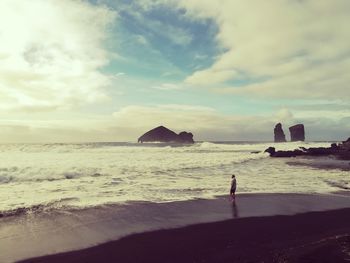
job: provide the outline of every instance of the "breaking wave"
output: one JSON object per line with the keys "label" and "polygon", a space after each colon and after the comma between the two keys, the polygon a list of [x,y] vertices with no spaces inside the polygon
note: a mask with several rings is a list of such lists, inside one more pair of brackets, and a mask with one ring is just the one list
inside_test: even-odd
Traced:
{"label": "breaking wave", "polygon": [[347,189],[348,185],[343,183],[345,172],[336,169],[329,171],[318,170],[316,174],[315,168],[304,166],[290,166],[286,160],[270,158],[263,152],[267,147],[274,146],[279,150],[294,149],[300,147],[314,147],[327,146],[329,143],[284,143],[276,144],[247,142],[243,143],[211,142],[201,142],[191,145],[115,143],[59,144],[12,144],[0,145],[0,212],[3,216],[31,211],[42,211],[43,207],[64,207],[69,206],[84,207],[132,201],[164,202],[197,198],[208,198],[227,193],[232,172],[238,175],[238,192],[330,192],[340,188]]}

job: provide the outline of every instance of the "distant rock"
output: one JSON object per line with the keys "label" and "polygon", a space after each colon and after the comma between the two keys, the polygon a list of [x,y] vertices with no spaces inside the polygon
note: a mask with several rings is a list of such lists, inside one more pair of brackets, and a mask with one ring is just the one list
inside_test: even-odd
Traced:
{"label": "distant rock", "polygon": [[178,136],[179,136],[180,140],[185,143],[194,143],[193,136],[193,134],[192,133],[183,131],[184,132],[180,132]]}
{"label": "distant rock", "polygon": [[292,143],[294,141],[305,141],[305,132],[304,125],[302,124],[298,124],[289,128],[291,139]]}
{"label": "distant rock", "polygon": [[274,141],[277,142],[286,142],[286,138],[283,130],[282,125],[283,124],[280,123],[276,124],[276,125],[274,129]]}
{"label": "distant rock", "polygon": [[177,134],[169,129],[163,126],[159,126],[147,132],[140,137],[139,136],[138,142],[165,142],[186,143],[194,143],[193,137],[193,133],[183,132],[179,133],[181,134]]}

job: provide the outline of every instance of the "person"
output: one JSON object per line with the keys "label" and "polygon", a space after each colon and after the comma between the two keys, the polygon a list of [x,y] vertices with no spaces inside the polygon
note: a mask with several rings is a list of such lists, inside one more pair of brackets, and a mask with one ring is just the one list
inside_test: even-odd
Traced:
{"label": "person", "polygon": [[234,174],[233,173],[232,178],[231,185],[230,194],[233,200],[235,200],[235,195],[237,184],[236,179]]}

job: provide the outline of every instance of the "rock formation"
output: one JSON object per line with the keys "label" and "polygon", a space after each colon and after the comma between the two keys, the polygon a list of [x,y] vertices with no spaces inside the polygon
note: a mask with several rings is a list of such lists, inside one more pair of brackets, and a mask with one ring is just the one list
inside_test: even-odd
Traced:
{"label": "rock formation", "polygon": [[341,149],[345,150],[350,151],[350,138],[346,139],[348,140],[342,142],[339,146]]}
{"label": "rock formation", "polygon": [[305,132],[304,125],[302,124],[298,124],[289,128],[291,139],[292,143],[294,141],[305,141]]}
{"label": "rock formation", "polygon": [[277,142],[286,142],[286,140],[285,135],[283,130],[282,125],[283,124],[280,123],[276,124],[276,125],[274,129],[274,141]]}
{"label": "rock formation", "polygon": [[328,155],[334,156],[339,159],[348,160],[350,160],[350,137],[348,140],[343,142],[339,144],[333,143],[328,147],[311,147],[309,148],[301,147],[297,149],[290,151],[276,151],[275,147],[270,147],[265,150],[265,152],[269,153],[271,157],[285,157],[308,156],[330,156]]}
{"label": "rock formation", "polygon": [[269,153],[272,158],[275,154],[276,152],[276,151],[275,147],[271,147],[267,148],[264,152]]}
{"label": "rock formation", "polygon": [[179,136],[180,140],[185,143],[194,143],[193,138],[193,134],[188,132],[182,131],[184,132],[180,132],[178,136]]}
{"label": "rock formation", "polygon": [[163,126],[159,126],[159,127],[153,129],[147,132],[140,137],[139,136],[138,142],[165,142],[186,143],[194,143],[193,137],[193,133],[183,132],[179,133],[181,134],[177,134],[169,129]]}
{"label": "rock formation", "polygon": [[275,151],[277,150],[273,147],[269,147],[269,148],[264,151],[268,153],[269,153],[271,157],[280,157],[278,158],[285,157],[295,157],[301,155],[305,154],[304,153],[302,150],[296,149],[298,150],[288,151]]}

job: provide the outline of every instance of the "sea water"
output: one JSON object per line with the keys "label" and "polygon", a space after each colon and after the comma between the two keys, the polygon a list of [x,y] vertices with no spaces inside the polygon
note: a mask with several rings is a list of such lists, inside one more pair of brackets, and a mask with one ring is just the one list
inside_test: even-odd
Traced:
{"label": "sea water", "polygon": [[191,145],[159,144],[115,143],[57,144],[0,144],[0,215],[8,215],[22,211],[46,209],[75,209],[136,201],[145,201],[159,203],[202,198],[209,199],[219,195],[227,194],[230,186],[231,174],[237,174],[237,193],[327,193],[349,188],[349,171],[342,169],[319,169],[301,162],[302,165],[295,165],[296,158],[271,158],[263,151],[270,146],[274,146],[279,150],[295,149],[299,147],[325,147],[330,145],[326,142],[310,143],[250,143],[226,142],[220,143],[201,142]]}

